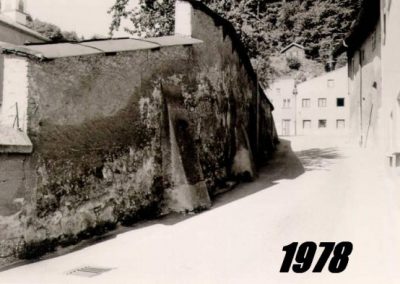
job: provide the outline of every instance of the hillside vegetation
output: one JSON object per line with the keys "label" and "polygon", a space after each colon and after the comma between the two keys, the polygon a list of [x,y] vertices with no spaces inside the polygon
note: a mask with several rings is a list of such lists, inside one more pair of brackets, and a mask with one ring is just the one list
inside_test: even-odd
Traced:
{"label": "hillside vegetation", "polygon": [[[359,0],[299,0],[287,1],[238,0],[234,1],[222,0],[205,0],[204,3],[221,15],[232,22],[247,48],[255,69],[259,70],[264,82],[281,75],[276,66],[271,65],[270,58],[279,54],[281,49],[292,42],[296,42],[305,46],[307,57],[320,67],[324,67],[328,61],[332,49],[343,40],[356,16],[359,5]],[[119,29],[121,17],[131,19],[132,25],[127,30],[136,35],[143,36],[159,36],[173,33],[174,0],[139,0],[139,6],[132,10],[127,9],[127,0],[115,0],[115,4],[110,10],[114,19],[111,25],[111,31]]]}

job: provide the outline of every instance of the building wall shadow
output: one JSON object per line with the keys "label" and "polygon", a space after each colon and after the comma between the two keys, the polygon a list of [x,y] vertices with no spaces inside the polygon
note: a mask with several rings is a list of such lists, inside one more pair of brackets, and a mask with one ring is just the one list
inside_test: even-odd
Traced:
{"label": "building wall shadow", "polygon": [[306,172],[301,162],[293,151],[291,146],[291,142],[280,138],[280,142],[274,155],[259,171],[258,176],[253,182],[240,184],[231,191],[227,192],[216,197],[214,201],[213,208],[216,208],[256,193],[263,190],[266,190],[277,184],[279,180],[287,179],[291,180],[296,178]]}

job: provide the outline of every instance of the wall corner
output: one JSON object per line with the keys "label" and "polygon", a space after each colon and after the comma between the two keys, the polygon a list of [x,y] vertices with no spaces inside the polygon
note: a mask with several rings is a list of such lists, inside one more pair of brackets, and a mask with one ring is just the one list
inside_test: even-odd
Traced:
{"label": "wall corner", "polygon": [[177,0],[175,3],[175,35],[179,35],[183,36],[190,37],[192,36],[193,24],[192,17],[193,19],[193,7],[190,2],[181,0]]}

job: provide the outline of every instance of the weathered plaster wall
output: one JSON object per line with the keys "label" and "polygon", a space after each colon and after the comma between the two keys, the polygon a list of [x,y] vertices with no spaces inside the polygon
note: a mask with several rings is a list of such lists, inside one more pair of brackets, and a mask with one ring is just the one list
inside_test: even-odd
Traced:
{"label": "weathered plaster wall", "polygon": [[[348,89],[347,67],[344,67],[325,74],[302,83],[297,86],[298,93],[296,97],[297,103],[296,109],[297,131],[297,135],[344,135],[348,134],[349,124],[349,115],[350,103]],[[344,98],[344,106],[340,107],[337,106],[337,98]],[[326,120],[326,128],[320,128],[319,126],[319,120]],[[309,107],[303,106],[303,99],[309,99],[310,103]],[[319,105],[318,99],[326,99],[326,105],[324,106]],[[304,123],[305,119],[311,122],[311,127],[306,129]],[[344,120],[344,128],[338,128],[338,120]]]}
{"label": "weathered plaster wall", "polygon": [[382,42],[382,86],[383,84],[382,95],[383,104],[382,113],[382,125],[385,129],[382,137],[385,153],[387,155],[400,152],[400,63],[400,55],[399,51],[400,47],[400,31],[399,27],[400,23],[400,5],[399,1],[389,1],[381,1],[381,19],[386,18],[386,33],[383,37]]}
{"label": "weathered plaster wall", "polygon": [[352,51],[349,55],[349,79],[350,107],[350,128],[352,136],[363,146],[379,146],[380,139],[382,132],[382,128],[380,116],[382,83],[381,66],[381,24],[379,23],[373,33],[370,34],[358,50]]}
{"label": "weathered plaster wall", "polygon": [[[11,128],[19,126],[20,130],[27,131],[27,115],[28,93],[28,71],[27,73],[28,64],[25,58],[8,56],[4,58],[2,98],[0,106],[0,125]],[[18,116],[18,122],[16,119]]]}
{"label": "weathered plaster wall", "polygon": [[[275,125],[279,136],[289,136],[296,135],[295,131],[296,124],[295,126],[296,117],[295,113],[296,109],[296,97],[292,94],[295,86],[295,79],[282,79],[271,84],[267,90],[267,96],[272,102],[275,108],[274,111],[274,115]],[[284,124],[283,120],[290,121]]]}
{"label": "weathered plaster wall", "polygon": [[11,154],[0,154],[0,241],[0,266],[4,265],[9,259],[16,256],[22,248],[23,242],[24,227],[22,223],[24,219],[23,215],[25,210],[23,206],[30,202],[32,185],[35,184],[35,177],[34,170],[31,166],[31,159],[29,155]]}
{"label": "weathered plaster wall", "polygon": [[22,201],[25,197],[25,193],[29,191],[29,188],[27,187],[27,183],[29,179],[29,173],[31,169],[29,167],[29,157],[26,155],[14,155],[0,154],[0,182],[1,186],[0,197],[0,212],[1,216],[10,216],[16,213],[21,209]]}
{"label": "weathered plaster wall", "polygon": [[129,224],[138,219],[173,212],[199,211],[210,207],[212,198],[218,190],[238,181],[255,179],[257,167],[273,153],[277,137],[271,114],[272,106],[261,93],[258,110],[254,75],[249,68],[249,62],[228,34],[228,28],[202,11],[194,10],[193,35],[205,43],[192,46],[178,46],[149,51],[124,52],[113,56],[100,55],[64,58],[48,61],[30,60],[28,67],[29,89],[28,112],[28,132],[35,148],[30,161],[34,178],[30,180],[28,196],[20,213],[16,215],[25,248],[20,255],[25,258],[53,248],[56,243],[69,243],[113,227],[118,223]]}
{"label": "weathered plaster wall", "polygon": [[[4,21],[2,20],[2,16],[0,16],[0,41],[20,45],[24,44],[27,42],[39,43],[44,41],[43,39],[36,37],[28,33],[16,28],[9,25]],[[6,20],[9,21],[11,20]]]}

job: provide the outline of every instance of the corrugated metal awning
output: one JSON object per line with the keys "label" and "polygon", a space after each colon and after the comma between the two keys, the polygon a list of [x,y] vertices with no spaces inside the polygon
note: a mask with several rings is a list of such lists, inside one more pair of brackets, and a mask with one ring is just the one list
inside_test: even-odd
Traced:
{"label": "corrugated metal awning", "polygon": [[4,53],[24,54],[40,58],[52,59],[65,57],[80,56],[107,53],[152,49],[169,46],[190,45],[202,43],[202,41],[194,38],[175,35],[172,36],[169,36],[153,38],[139,39],[127,38],[115,39],[99,40],[76,42],[45,44],[36,44],[32,45],[16,46],[8,44],[4,44],[0,43],[0,46]]}

